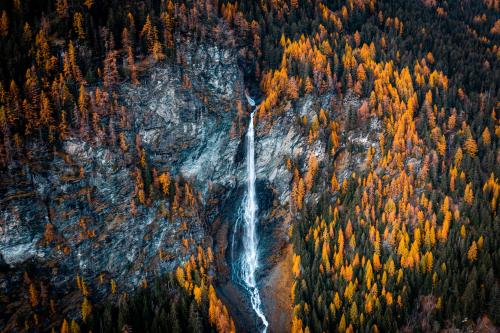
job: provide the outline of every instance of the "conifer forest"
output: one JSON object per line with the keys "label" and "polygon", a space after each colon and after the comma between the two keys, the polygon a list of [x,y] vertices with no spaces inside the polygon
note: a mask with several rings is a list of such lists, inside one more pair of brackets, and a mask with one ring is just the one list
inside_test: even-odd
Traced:
{"label": "conifer forest", "polygon": [[500,0],[0,0],[0,332],[100,333],[197,332],[231,333],[414,332],[500,332],[500,199]]}

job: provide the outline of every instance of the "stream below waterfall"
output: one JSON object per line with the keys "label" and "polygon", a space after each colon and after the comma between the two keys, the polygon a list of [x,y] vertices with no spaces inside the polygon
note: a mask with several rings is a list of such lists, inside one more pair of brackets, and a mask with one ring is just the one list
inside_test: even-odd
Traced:
{"label": "stream below waterfall", "polygon": [[[247,95],[248,102],[254,109],[251,114],[246,137],[246,158],[247,184],[245,193],[234,229],[231,242],[231,254],[233,262],[233,271],[232,280],[242,286],[249,295],[252,308],[257,317],[256,320],[261,321],[255,325],[260,328],[261,332],[266,333],[269,323],[263,311],[261,296],[257,284],[256,277],[256,273],[259,267],[259,240],[257,232],[258,218],[257,214],[258,210],[258,205],[256,197],[256,189],[255,182],[256,178],[255,167],[255,141],[254,114],[258,107],[255,105],[255,101]],[[234,251],[236,232],[240,227],[242,228],[241,245],[242,250],[239,258],[234,258]]]}

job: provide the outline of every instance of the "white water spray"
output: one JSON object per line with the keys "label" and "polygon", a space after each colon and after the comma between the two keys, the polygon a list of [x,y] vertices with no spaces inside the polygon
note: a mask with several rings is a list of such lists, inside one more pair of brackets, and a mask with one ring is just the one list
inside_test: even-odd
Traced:
{"label": "white water spray", "polygon": [[[247,190],[244,201],[243,208],[244,208],[243,217],[244,226],[243,231],[243,251],[241,263],[241,277],[245,287],[250,294],[251,305],[254,311],[262,322],[263,327],[262,332],[266,333],[268,326],[268,322],[262,310],[262,304],[259,291],[256,282],[255,274],[258,267],[258,240],[256,231],[258,206],[256,201],[255,182],[256,177],[255,170],[254,130],[254,110],[251,115],[246,137],[247,141]],[[251,106],[255,106],[255,102],[251,98],[247,96],[248,101]]]}

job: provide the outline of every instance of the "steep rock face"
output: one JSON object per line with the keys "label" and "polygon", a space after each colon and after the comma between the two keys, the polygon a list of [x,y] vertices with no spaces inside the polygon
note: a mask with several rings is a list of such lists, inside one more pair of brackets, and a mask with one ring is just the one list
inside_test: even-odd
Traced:
{"label": "steep rock face", "polygon": [[[0,240],[1,244],[0,250],[2,259],[8,264],[13,264],[24,261],[33,256],[42,255],[37,248],[37,243],[40,239],[43,232],[43,224],[47,222],[47,208],[43,201],[36,197],[33,192],[25,192],[22,190],[19,192],[11,191],[5,193],[5,197],[2,201],[2,206],[1,217],[2,225],[0,229],[1,236]],[[26,199],[23,195],[31,197],[29,205],[25,205]],[[9,196],[18,197],[10,199]]]}
{"label": "steep rock face", "polygon": [[[5,295],[13,292],[23,280],[22,274],[28,266],[32,274],[42,272],[45,285],[60,293],[56,298],[78,317],[78,301],[72,300],[76,275],[81,275],[93,290],[93,298],[110,294],[110,285],[97,283],[104,274],[106,282],[113,278],[121,290],[133,289],[142,282],[171,270],[188,259],[197,245],[210,239],[205,224],[207,220],[203,207],[197,203],[188,211],[184,210],[179,217],[167,214],[171,207],[168,197],[151,200],[139,206],[135,191],[137,167],[132,154],[138,136],[145,151],[148,165],[162,172],[169,171],[176,180],[181,175],[199,190],[208,191],[210,180],[214,179],[219,183],[231,186],[235,179],[231,175],[233,164],[225,161],[234,159],[240,138],[231,138],[229,133],[234,115],[235,102],[243,97],[243,77],[237,65],[235,53],[216,46],[182,42],[179,47],[187,57],[175,65],[161,65],[153,68],[138,86],[122,86],[119,98],[126,105],[127,126],[122,129],[128,147],[125,153],[120,147],[103,142],[99,137],[84,140],[76,133],[70,136],[54,156],[34,145],[31,158],[23,169],[12,170],[1,178],[0,187],[0,266],[5,263],[10,267],[6,274],[0,273],[0,292]],[[10,306],[0,318],[0,331],[13,325],[16,317],[28,310],[22,307]],[[13,301],[23,296],[12,295]]]}
{"label": "steep rock face", "polygon": [[[114,149],[98,148],[76,138],[65,143],[61,154],[47,164],[43,176],[36,171],[30,171],[31,184],[26,184],[23,190],[17,188],[18,192],[25,191],[32,194],[24,198],[12,200],[4,198],[6,205],[2,206],[3,229],[0,240],[2,255],[6,263],[13,265],[22,262],[32,256],[42,261],[55,261],[72,275],[79,271],[90,278],[102,272],[107,272],[120,282],[135,285],[144,277],[156,258],[160,249],[167,251],[175,258],[182,258],[187,254],[180,245],[181,238],[193,238],[198,244],[204,236],[200,218],[194,214],[189,220],[191,226],[189,235],[181,231],[182,219],[168,220],[160,213],[160,207],[168,204],[163,200],[157,200],[149,206],[138,206],[135,216],[131,213],[130,201],[134,194],[134,185],[131,167]],[[159,272],[174,268],[175,261],[158,261]]]}
{"label": "steep rock face", "polygon": [[[235,111],[237,101],[244,101],[244,87],[243,76],[236,62],[237,56],[234,52],[214,46],[193,47],[189,42],[182,45],[188,49],[183,51],[188,55],[182,68],[174,70],[170,67],[156,68],[152,73],[147,83],[137,87],[124,88],[124,96],[127,103],[133,111],[135,128],[149,152],[153,163],[159,168],[165,168],[192,180],[200,190],[206,192],[209,182],[214,182],[228,186],[234,185],[234,170],[236,165],[234,161],[240,138],[232,138],[229,134]],[[185,89],[186,79],[189,80],[190,89]]]}
{"label": "steep rock face", "polygon": [[259,128],[260,135],[257,140],[256,157],[256,166],[257,178],[265,179],[274,187],[279,196],[279,201],[283,204],[288,202],[290,197],[290,185],[293,174],[286,167],[286,159],[289,158],[299,160],[304,162],[304,170],[307,170],[307,159],[309,155],[313,154],[317,156],[318,162],[322,162],[323,156],[326,149],[320,141],[316,141],[309,145],[307,141],[307,136],[303,129],[300,125],[301,117],[305,117],[310,122],[320,108],[328,108],[332,96],[327,94],[319,98],[309,95],[297,101],[296,106],[287,105],[268,131],[267,131],[262,124]]}
{"label": "steep rock face", "polygon": [[[129,155],[122,153],[118,147],[89,142],[76,136],[68,139],[53,159],[47,159],[48,153],[41,151],[26,168],[12,173],[10,182],[4,181],[1,187],[0,228],[0,256],[5,263],[14,266],[31,259],[44,263],[53,262],[60,266],[59,275],[71,278],[80,273],[91,279],[104,271],[120,283],[133,286],[149,276],[170,270],[187,258],[189,253],[181,241],[188,238],[194,246],[206,238],[201,207],[197,207],[189,215],[182,218],[168,219],[163,212],[169,202],[160,198],[147,205],[137,205],[137,215],[131,213],[131,200],[134,196],[134,166]],[[227,159],[232,159],[238,145],[238,139],[231,140],[228,134],[233,115],[234,101],[241,98],[243,90],[242,76],[237,66],[235,55],[227,50],[210,45],[191,46],[184,51],[187,56],[182,66],[166,66],[154,68],[139,86],[125,86],[120,97],[126,102],[128,116],[133,126],[124,132],[131,150],[137,133],[140,137],[152,166],[191,178],[201,190],[213,176],[230,180]],[[186,89],[186,80],[190,81],[191,89]],[[164,258],[158,259],[161,251]]]}

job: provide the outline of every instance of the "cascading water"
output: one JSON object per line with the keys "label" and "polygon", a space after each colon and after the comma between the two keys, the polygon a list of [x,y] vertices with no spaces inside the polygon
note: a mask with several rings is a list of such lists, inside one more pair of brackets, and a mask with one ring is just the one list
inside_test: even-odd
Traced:
{"label": "cascading water", "polygon": [[[249,292],[251,304],[254,311],[261,321],[262,332],[265,333],[268,327],[268,322],[263,312],[261,298],[256,282],[255,274],[258,267],[258,239],[256,230],[258,205],[256,200],[255,183],[256,176],[255,171],[254,129],[254,110],[251,115],[246,137],[247,143],[247,190],[243,202],[243,219],[236,222],[235,230],[238,226],[239,222],[243,222],[243,240],[242,238],[243,251],[239,263],[240,263],[239,272],[240,281],[244,288]],[[251,98],[247,96],[248,101],[251,106],[255,106],[255,102]],[[233,245],[234,243],[234,232],[233,234]]]}

